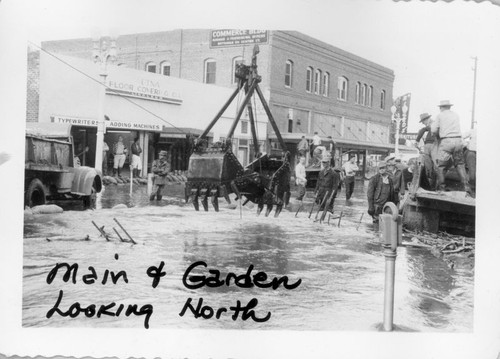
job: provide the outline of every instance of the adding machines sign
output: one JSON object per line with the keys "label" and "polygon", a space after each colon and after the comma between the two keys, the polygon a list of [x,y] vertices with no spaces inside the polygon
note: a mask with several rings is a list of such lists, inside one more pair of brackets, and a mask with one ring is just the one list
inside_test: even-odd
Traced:
{"label": "adding machines sign", "polygon": [[253,44],[262,44],[268,42],[268,30],[246,30],[224,29],[218,30],[212,30],[210,36],[210,47],[214,48],[236,46],[241,46]]}
{"label": "adding machines sign", "polygon": [[[109,121],[104,121],[105,127],[108,129],[118,129],[136,131],[142,130],[145,131],[163,131],[163,126],[158,124],[151,124],[136,122],[130,122],[111,120]],[[69,124],[74,126],[97,127],[98,125],[98,121],[94,119],[63,116],[53,115],[55,116],[51,116],[51,122]]]}

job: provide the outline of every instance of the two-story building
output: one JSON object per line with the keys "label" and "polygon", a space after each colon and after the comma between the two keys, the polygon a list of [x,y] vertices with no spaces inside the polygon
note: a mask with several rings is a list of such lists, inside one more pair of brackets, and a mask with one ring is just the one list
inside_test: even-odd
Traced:
{"label": "two-story building", "polygon": [[[395,146],[389,142],[394,75],[392,70],[301,33],[293,31],[260,31],[220,29],[216,30],[186,29],[151,33],[122,35],[116,38],[118,66],[225,87],[236,87],[234,70],[237,63],[250,63],[254,44],[259,44],[258,70],[263,80],[260,85],[289,150],[295,155],[296,145],[302,136],[311,139],[316,131],[325,143],[330,135],[336,145],[336,156],[342,161],[350,154],[355,154],[364,175],[367,165],[367,159],[385,154]],[[44,42],[42,46],[48,52],[90,58],[94,41],[90,39],[67,40]],[[247,122],[243,120],[238,130],[235,149],[246,164],[251,154],[251,136]],[[276,137],[268,123],[267,128],[267,151],[278,147]],[[256,114],[257,120],[265,118],[265,112],[257,105]]]}

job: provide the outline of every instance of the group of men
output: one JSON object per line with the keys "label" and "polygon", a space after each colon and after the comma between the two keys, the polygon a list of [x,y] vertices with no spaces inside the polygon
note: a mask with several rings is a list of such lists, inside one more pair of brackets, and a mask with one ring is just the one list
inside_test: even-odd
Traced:
{"label": "group of men", "polygon": [[[121,172],[125,163],[126,158],[128,151],[126,146],[123,141],[123,137],[120,135],[117,140],[113,145],[113,177],[117,177],[121,178]],[[140,177],[142,164],[140,156],[142,149],[139,144],[139,137],[136,137],[133,142],[131,146],[131,151],[132,155],[131,159],[130,168],[132,169],[134,177]],[[108,158],[109,146],[105,141],[103,144],[103,156],[102,169],[103,175],[107,175],[108,163]]]}
{"label": "group of men", "polygon": [[[452,104],[447,99],[439,103],[440,112],[433,120],[430,114],[424,112],[420,116],[420,122],[425,125],[419,132],[416,139],[417,145],[423,137],[424,143],[422,155],[425,172],[430,188],[441,192],[445,190],[445,177],[448,170],[453,166],[457,169],[464,191],[472,195],[469,179],[466,169],[464,157],[468,154],[464,152],[463,141],[459,117],[455,112],[451,111]],[[369,207],[368,212],[373,218],[374,222],[378,222],[378,218],[386,202],[392,202],[398,205],[405,192],[405,181],[402,168],[395,165],[393,155],[378,164],[378,173],[370,179],[367,194]],[[475,162],[473,171],[475,172]]]}
{"label": "group of men", "polygon": [[[159,158],[153,161],[152,165],[153,181],[153,188],[150,196],[150,200],[153,201],[154,199],[161,200],[163,189],[167,181],[166,177],[171,170],[171,166],[168,160],[168,152],[163,150],[159,151]],[[121,178],[121,173],[127,156],[128,150],[123,141],[123,137],[120,135],[113,146],[113,176]],[[141,172],[142,164],[140,154],[142,153],[142,149],[139,143],[139,137],[136,137],[130,148],[132,154],[130,166],[131,169],[135,178],[141,177]],[[107,176],[107,167],[109,147],[105,141],[103,147],[103,174]]]}

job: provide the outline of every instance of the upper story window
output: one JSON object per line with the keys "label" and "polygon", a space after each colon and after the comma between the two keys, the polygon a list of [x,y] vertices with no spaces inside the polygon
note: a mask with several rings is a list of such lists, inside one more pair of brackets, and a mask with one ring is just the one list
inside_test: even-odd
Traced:
{"label": "upper story window", "polygon": [[369,86],[368,88],[367,99],[367,106],[372,107],[373,105],[373,86]]}
{"label": "upper story window", "polygon": [[215,84],[216,78],[216,61],[213,59],[206,59],[204,65],[204,83],[211,84]]}
{"label": "upper story window", "polygon": [[317,69],[315,72],[314,79],[314,93],[316,94],[320,94],[321,82],[321,70]]}
{"label": "upper story window", "polygon": [[356,85],[355,102],[357,104],[361,104],[361,95],[362,87],[360,82],[357,82]]}
{"label": "upper story window", "polygon": [[289,60],[287,60],[285,66],[285,86],[288,87],[292,87],[293,79],[293,62]]}
{"label": "upper story window", "polygon": [[381,91],[380,100],[380,108],[381,110],[385,110],[386,106],[386,91],[384,90]]}
{"label": "upper story window", "polygon": [[171,66],[171,64],[170,63],[165,61],[160,64],[161,74],[166,76],[170,76]]}
{"label": "upper story window", "polygon": [[306,71],[306,92],[309,92],[309,94],[312,90],[313,72],[313,68],[312,67],[308,67]]}
{"label": "upper story window", "polygon": [[147,62],[145,66],[145,70],[148,72],[155,73],[157,72],[156,65],[154,62]]}
{"label": "upper story window", "polygon": [[322,87],[322,95],[326,97],[328,97],[329,93],[329,78],[330,76],[328,72],[326,72],[323,74]]}
{"label": "upper story window", "polygon": [[348,83],[348,79],[345,77],[340,77],[338,78],[337,93],[337,97],[338,99],[343,101],[347,101]]}
{"label": "upper story window", "polygon": [[244,62],[243,57],[239,56],[234,58],[233,57],[232,66],[232,84],[234,84],[238,83],[238,80],[235,75],[235,72],[237,65],[245,63]]}
{"label": "upper story window", "polygon": [[243,134],[247,134],[248,132],[248,121],[241,121],[241,133]]}
{"label": "upper story window", "polygon": [[368,88],[367,84],[363,84],[362,86],[361,97],[361,104],[363,105],[367,105],[367,88]]}

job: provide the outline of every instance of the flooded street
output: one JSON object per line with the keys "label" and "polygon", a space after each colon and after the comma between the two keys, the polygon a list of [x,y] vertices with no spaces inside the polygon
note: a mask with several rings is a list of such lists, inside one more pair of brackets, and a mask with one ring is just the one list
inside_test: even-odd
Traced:
{"label": "flooded street", "polygon": [[[149,328],[266,329],[316,330],[377,330],[383,317],[384,273],[385,266],[383,252],[366,211],[365,187],[358,181],[353,200],[346,205],[344,189],[335,202],[335,216],[343,212],[339,228],[337,218],[322,224],[313,221],[316,211],[308,218],[312,200],[308,199],[303,210],[294,217],[299,204],[295,201],[276,218],[255,215],[255,207],[231,208],[221,201],[221,212],[196,212],[191,205],[184,205],[182,186],[169,186],[161,203],[148,201],[145,186],[134,186],[134,194],[129,196],[129,185],[107,186],[98,200],[98,209],[91,211],[68,210],[61,214],[26,216],[24,242],[23,327],[144,327],[145,315],[125,315],[126,306],[135,304],[140,308],[150,304],[153,311],[149,319]],[[472,268],[449,268],[446,262],[433,256],[428,249],[399,247],[396,262],[396,282],[394,322],[400,330],[434,332],[470,332],[473,328],[474,273]],[[253,265],[252,275],[265,271],[268,283],[274,278],[288,278],[288,285],[300,282],[294,289],[286,289],[283,283],[276,288],[242,288],[234,284],[213,288],[207,285],[191,290],[182,281],[189,266],[198,261],[206,262],[207,268],[199,264],[189,275],[213,277],[213,270],[220,270],[220,279],[224,281],[228,273],[245,274]],[[61,289],[64,293],[59,305],[64,312],[77,301],[82,307],[106,305],[113,302],[125,306],[120,316],[86,317],[83,312],[73,318],[55,314],[48,320],[46,314],[56,303]],[[65,270],[61,270],[50,285],[46,277],[58,262],[79,265],[76,283],[62,281]],[[263,318],[270,313],[268,321],[242,320],[242,311],[234,321],[232,308],[239,301],[245,307],[254,297],[259,301],[253,309],[256,317]],[[217,320],[215,314],[209,319],[196,318],[190,308],[180,315],[190,297],[194,310],[202,297],[202,306],[210,306],[216,314],[218,308],[226,308]],[[163,260],[165,274],[153,289],[149,266],[159,266]],[[106,269],[115,273],[126,271],[128,283],[120,279],[114,285],[110,278],[102,285]],[[114,219],[115,217],[137,244],[121,242],[112,228],[127,238]],[[92,221],[112,235],[109,241],[100,236]],[[90,265],[95,269],[96,282],[86,284]],[[110,209],[118,203],[124,203],[128,208]]]}

